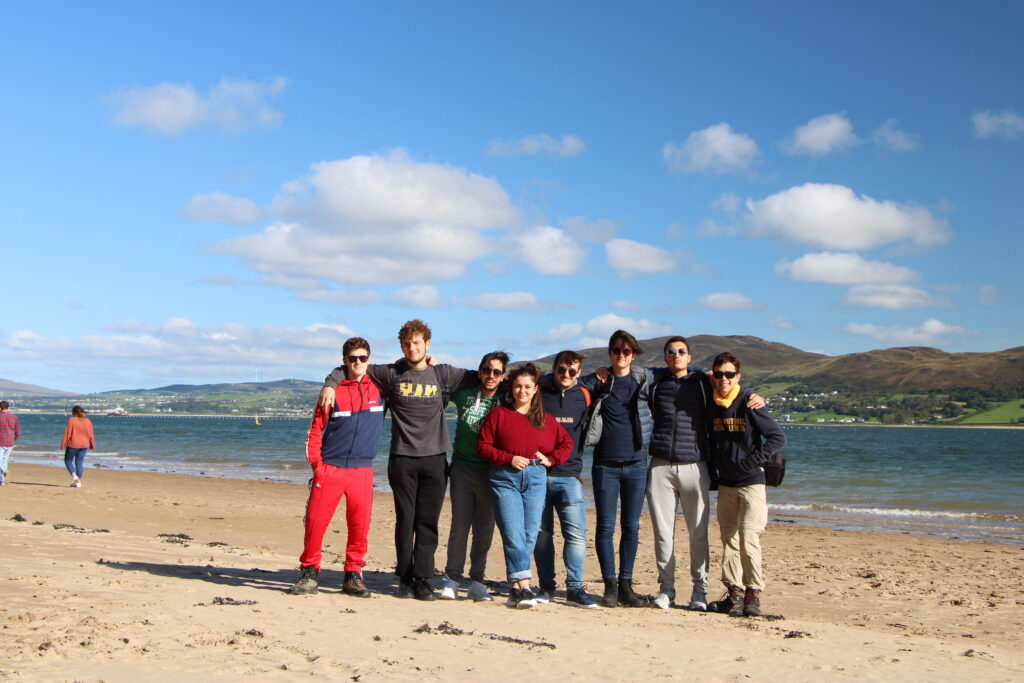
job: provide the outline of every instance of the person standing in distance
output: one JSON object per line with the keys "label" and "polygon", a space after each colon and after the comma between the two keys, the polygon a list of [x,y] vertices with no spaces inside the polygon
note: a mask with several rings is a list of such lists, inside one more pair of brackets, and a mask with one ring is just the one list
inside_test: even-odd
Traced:
{"label": "person standing in distance", "polygon": [[10,403],[3,399],[0,403],[0,486],[5,485],[9,469],[9,462],[11,453],[16,441],[21,435],[20,423],[16,415],[9,413]]}
{"label": "person standing in distance", "polygon": [[[395,597],[434,600],[438,599],[429,582],[435,571],[434,556],[438,542],[438,524],[447,486],[447,451],[450,439],[444,411],[448,395],[478,380],[474,374],[467,377],[467,371],[443,364],[430,366],[426,357],[431,345],[431,330],[422,320],[416,319],[406,322],[399,331],[398,336],[404,358],[395,364],[371,365],[366,369],[370,379],[377,384],[389,405],[392,417],[392,427],[388,474],[389,484],[392,490],[396,517],[395,540],[399,586]],[[333,403],[335,388],[344,377],[344,368],[336,368],[326,379],[320,395],[320,406]]]}
{"label": "person standing in distance", "polygon": [[370,345],[364,338],[352,337],[343,344],[343,362],[347,377],[337,387],[333,407],[328,411],[317,405],[305,440],[307,460],[313,470],[305,518],[304,549],[300,557],[300,576],[290,590],[291,594],[309,594],[318,592],[320,568],[324,535],[343,496],[346,500],[347,537],[342,592],[361,598],[372,597],[361,576],[367,550],[373,500],[373,466],[384,424],[384,404],[378,388],[366,374],[370,359]]}
{"label": "person standing in distance", "polygon": [[84,464],[84,457],[89,449],[95,450],[95,440],[92,422],[87,417],[87,411],[77,405],[72,408],[72,415],[67,424],[62,440],[61,447],[65,449],[65,467],[72,476],[70,487],[80,488]]}

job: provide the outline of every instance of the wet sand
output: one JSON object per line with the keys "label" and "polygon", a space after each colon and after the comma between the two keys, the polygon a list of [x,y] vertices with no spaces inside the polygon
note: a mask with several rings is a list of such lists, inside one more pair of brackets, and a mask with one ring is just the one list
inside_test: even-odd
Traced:
{"label": "wet sand", "polygon": [[[638,680],[682,678],[709,680],[945,680],[1006,681],[1024,679],[1024,547],[772,524],[763,538],[768,585],[762,599],[765,617],[741,619],[677,609],[579,609],[557,602],[522,611],[508,609],[499,595],[493,603],[476,604],[464,599],[427,603],[394,598],[393,508],[389,494],[377,495],[365,578],[375,597],[365,600],[340,594],[345,529],[339,514],[328,533],[320,594],[288,596],[301,546],[305,487],[291,484],[89,469],[81,489],[69,489],[63,469],[12,464],[9,485],[0,489],[0,679],[26,681],[297,680],[319,675],[332,680]],[[635,583],[640,592],[653,594],[657,588],[650,523],[643,517]],[[586,576],[589,590],[599,592],[599,573],[592,546],[592,517]],[[503,579],[503,561],[497,537],[490,556],[489,579]],[[720,550],[712,523],[712,597],[717,597]],[[677,541],[677,564],[687,566],[685,530],[680,519]],[[437,561],[442,566],[448,521],[446,506]],[[688,582],[679,573],[681,598]]]}

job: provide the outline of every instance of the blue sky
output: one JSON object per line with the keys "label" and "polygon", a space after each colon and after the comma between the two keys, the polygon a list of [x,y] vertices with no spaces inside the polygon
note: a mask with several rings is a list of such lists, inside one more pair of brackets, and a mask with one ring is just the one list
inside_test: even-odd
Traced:
{"label": "blue sky", "polygon": [[1022,345],[1021,284],[1024,103],[1023,5],[1008,2],[800,3],[541,2],[227,3],[8,3],[0,52],[0,220],[5,297],[0,318],[0,378],[80,392],[193,383],[323,377],[352,333],[369,338],[380,362],[397,356],[396,330],[407,318],[422,317],[434,328],[434,351],[443,360],[473,367],[482,353],[502,347],[519,359],[601,344],[620,326],[643,338],[671,334],[748,334],[832,355],[896,346],[927,345],[950,351],[991,351]]}

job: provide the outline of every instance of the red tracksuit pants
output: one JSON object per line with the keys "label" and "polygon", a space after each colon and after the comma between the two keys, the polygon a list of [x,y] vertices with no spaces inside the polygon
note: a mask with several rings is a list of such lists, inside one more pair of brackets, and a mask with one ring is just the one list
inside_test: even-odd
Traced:
{"label": "red tracksuit pants", "polygon": [[317,470],[310,482],[310,494],[305,517],[304,550],[300,557],[301,566],[315,566],[319,571],[322,554],[323,538],[342,497],[346,497],[347,542],[344,570],[359,572],[364,565],[367,551],[373,498],[373,471],[371,467],[349,469],[323,464]]}

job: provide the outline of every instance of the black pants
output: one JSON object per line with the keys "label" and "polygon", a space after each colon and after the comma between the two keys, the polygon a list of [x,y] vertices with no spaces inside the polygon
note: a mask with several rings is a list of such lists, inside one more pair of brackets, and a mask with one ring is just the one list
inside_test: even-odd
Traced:
{"label": "black pants", "polygon": [[424,456],[389,455],[388,477],[394,500],[396,514],[395,541],[397,559],[396,572],[401,581],[408,583],[414,578],[430,579],[435,571],[434,556],[438,543],[438,523],[444,500],[447,483],[447,462],[445,452],[436,455]]}

